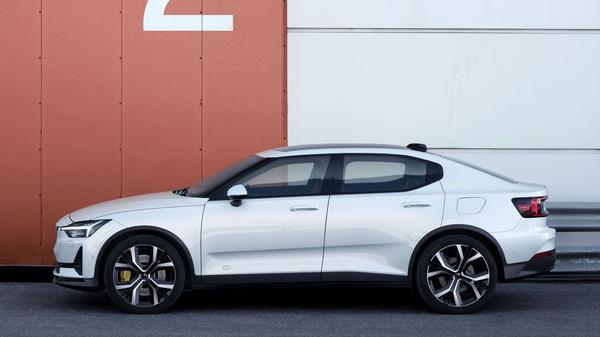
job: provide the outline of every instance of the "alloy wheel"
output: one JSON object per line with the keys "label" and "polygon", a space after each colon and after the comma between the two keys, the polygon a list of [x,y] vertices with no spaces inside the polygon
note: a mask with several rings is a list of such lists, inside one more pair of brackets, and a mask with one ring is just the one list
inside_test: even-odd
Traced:
{"label": "alloy wheel", "polygon": [[152,307],[161,303],[170,295],[176,284],[176,269],[172,259],[165,251],[153,245],[141,244],[129,248],[122,252],[114,265],[112,278],[115,290],[124,300],[137,307]]}
{"label": "alloy wheel", "polygon": [[483,255],[474,248],[463,244],[453,244],[445,247],[439,250],[431,259],[427,268],[427,281],[429,289],[436,299],[444,304],[454,307],[465,307],[471,305],[479,300],[485,293],[489,285],[490,279],[490,272],[488,263]]}

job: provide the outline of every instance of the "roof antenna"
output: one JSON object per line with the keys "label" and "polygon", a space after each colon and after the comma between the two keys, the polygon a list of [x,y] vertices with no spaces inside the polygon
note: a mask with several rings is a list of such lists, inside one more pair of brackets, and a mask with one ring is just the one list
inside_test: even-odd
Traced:
{"label": "roof antenna", "polygon": [[416,151],[423,152],[427,152],[427,147],[425,144],[419,143],[411,143],[407,145],[407,148]]}

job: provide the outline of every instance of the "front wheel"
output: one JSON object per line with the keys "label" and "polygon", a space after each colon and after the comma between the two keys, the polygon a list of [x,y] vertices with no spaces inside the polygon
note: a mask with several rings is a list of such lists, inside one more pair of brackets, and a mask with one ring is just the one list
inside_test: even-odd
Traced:
{"label": "front wheel", "polygon": [[175,303],[183,291],[185,276],[184,263],[176,248],[168,242],[158,237],[147,235],[137,235],[128,238],[116,245],[110,252],[104,268],[104,284],[110,299],[121,309],[130,313],[157,313],[167,310]]}
{"label": "front wheel", "polygon": [[435,310],[442,313],[460,314],[473,312],[487,303],[492,296],[497,282],[497,268],[493,255],[485,245],[472,237],[461,235],[451,235],[437,240],[427,246],[419,258],[415,277],[418,292],[426,303]]}

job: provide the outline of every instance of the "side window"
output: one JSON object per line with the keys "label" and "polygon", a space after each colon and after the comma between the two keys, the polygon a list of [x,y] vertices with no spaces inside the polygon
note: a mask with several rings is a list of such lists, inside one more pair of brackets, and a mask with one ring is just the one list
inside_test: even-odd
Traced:
{"label": "side window", "polygon": [[249,172],[220,188],[215,195],[216,199],[226,199],[227,189],[234,185],[241,184],[245,186],[248,192],[248,198],[280,197],[291,196],[301,196],[319,194],[321,190],[329,162],[329,156],[305,156],[301,157],[286,157],[274,160]]}
{"label": "side window", "polygon": [[341,193],[367,193],[390,192],[399,192],[411,190],[424,186],[432,182],[428,174],[428,162],[423,160],[404,156],[386,155],[344,155],[341,188]]}

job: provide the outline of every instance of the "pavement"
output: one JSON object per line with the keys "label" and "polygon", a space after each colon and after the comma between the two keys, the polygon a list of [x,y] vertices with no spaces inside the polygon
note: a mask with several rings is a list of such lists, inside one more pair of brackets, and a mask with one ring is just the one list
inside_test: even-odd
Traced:
{"label": "pavement", "polygon": [[179,303],[167,313],[156,315],[139,315],[125,314],[117,310],[104,293],[88,293],[63,288],[50,283],[0,282],[0,336],[284,336],[549,336],[600,336],[600,282],[559,282],[553,281],[499,284],[494,299],[480,312],[468,315],[442,315],[431,312],[412,291],[399,289],[348,289],[314,288],[270,289],[204,290],[185,293]]}

